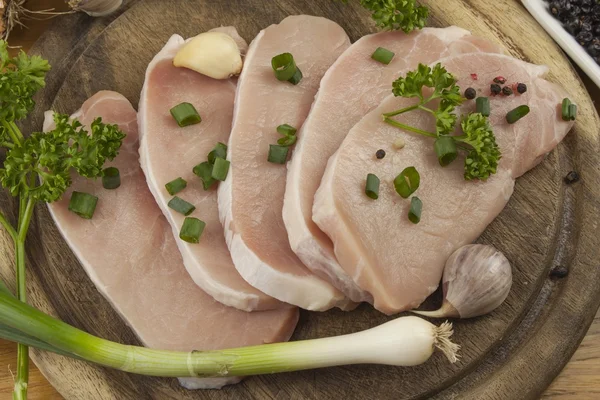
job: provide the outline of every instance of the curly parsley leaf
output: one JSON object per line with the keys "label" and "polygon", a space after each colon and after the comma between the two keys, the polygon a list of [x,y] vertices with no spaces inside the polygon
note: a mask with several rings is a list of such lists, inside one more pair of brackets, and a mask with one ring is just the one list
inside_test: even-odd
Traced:
{"label": "curly parsley leaf", "polygon": [[[105,162],[116,158],[125,135],[116,125],[104,124],[99,117],[90,125],[89,131],[83,128],[79,121],[70,121],[68,115],[54,114],[55,128],[51,131],[46,133],[36,132],[26,139],[21,146],[14,147],[8,153],[4,164],[4,168],[0,169],[0,183],[14,196],[20,195],[46,202],[52,202],[60,199],[71,183],[71,172],[73,171],[82,176],[90,178],[96,178],[101,176]],[[38,176],[40,181],[35,182]]]}
{"label": "curly parsley leaf", "polygon": [[463,131],[463,135],[454,137],[457,142],[461,142],[468,145],[472,148],[468,153],[465,162],[465,171],[464,176],[466,180],[471,180],[476,179],[483,180],[487,180],[489,176],[496,173],[499,162],[501,158],[501,153],[489,122],[488,118],[479,113],[471,113],[461,121],[461,126]]}
{"label": "curly parsley leaf", "polygon": [[[393,30],[401,30],[408,34],[416,29],[422,29],[425,25],[430,11],[425,6],[419,6],[415,0],[360,0],[360,4],[365,8],[370,11],[373,19],[379,28]],[[341,0],[346,4],[348,0]]]}
{"label": "curly parsley leaf", "polygon": [[26,117],[33,109],[35,105],[32,96],[41,88],[45,86],[44,80],[46,73],[51,69],[47,61],[38,56],[29,56],[22,51],[14,58],[10,57],[8,51],[8,44],[4,41],[0,41],[0,121],[5,121],[10,122],[20,120]]}

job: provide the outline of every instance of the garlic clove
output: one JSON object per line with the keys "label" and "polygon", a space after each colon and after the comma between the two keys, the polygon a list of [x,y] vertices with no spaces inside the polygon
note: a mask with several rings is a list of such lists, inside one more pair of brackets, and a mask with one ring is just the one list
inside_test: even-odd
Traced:
{"label": "garlic clove", "polygon": [[463,246],[454,252],[446,262],[442,280],[444,299],[441,309],[434,311],[412,311],[420,315],[438,318],[448,317],[471,318],[487,314],[497,308],[508,296],[512,283],[512,273],[510,263],[502,253],[492,246],[476,244]]}
{"label": "garlic clove", "polygon": [[173,61],[174,66],[188,68],[197,72],[215,79],[227,79],[232,76],[240,74],[243,64],[239,47],[235,40],[230,36],[222,32],[212,31],[200,34],[187,42],[177,53]]}
{"label": "garlic clove", "polygon": [[73,10],[80,11],[85,13],[93,17],[99,17],[106,16],[116,11],[122,4],[122,0],[70,0],[69,4]]}

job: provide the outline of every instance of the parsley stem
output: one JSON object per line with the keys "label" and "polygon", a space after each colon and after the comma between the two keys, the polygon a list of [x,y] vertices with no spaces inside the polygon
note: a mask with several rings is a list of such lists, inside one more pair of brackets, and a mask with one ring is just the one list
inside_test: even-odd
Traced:
{"label": "parsley stem", "polygon": [[21,143],[21,142],[18,137],[18,135],[14,132],[13,128],[10,123],[6,122],[8,121],[3,120],[2,123],[2,124],[6,130],[14,144],[16,145]]}
{"label": "parsley stem", "polygon": [[415,104],[415,105],[397,110],[392,112],[386,113],[383,114],[383,117],[387,118],[402,114],[403,113],[407,112],[420,108],[421,104]]}
{"label": "parsley stem", "polygon": [[15,243],[17,239],[17,233],[10,223],[8,221],[4,215],[0,212],[0,223],[6,230],[9,234],[13,240]]}
{"label": "parsley stem", "polygon": [[[18,231],[16,243],[16,269],[17,291],[17,296],[20,301],[25,302],[27,298],[26,289],[26,275],[25,266],[26,262],[25,241],[33,213],[35,203],[35,199],[29,198],[26,202],[25,211],[22,213],[18,223]],[[29,374],[29,354],[28,347],[22,344],[18,344],[17,353],[17,376],[13,391],[13,398],[16,400],[27,399],[27,389]]]}
{"label": "parsley stem", "polygon": [[0,147],[5,147],[10,149],[14,148],[14,144],[9,142],[0,142]]}
{"label": "parsley stem", "polygon": [[434,138],[438,138],[438,135],[434,133],[426,131],[416,128],[404,124],[387,117],[385,117],[384,120],[387,124],[406,130],[415,133]]}
{"label": "parsley stem", "polygon": [[20,130],[14,121],[12,121],[8,123],[10,127],[14,133],[18,138],[19,139],[19,143],[21,143],[24,141],[24,137]]}

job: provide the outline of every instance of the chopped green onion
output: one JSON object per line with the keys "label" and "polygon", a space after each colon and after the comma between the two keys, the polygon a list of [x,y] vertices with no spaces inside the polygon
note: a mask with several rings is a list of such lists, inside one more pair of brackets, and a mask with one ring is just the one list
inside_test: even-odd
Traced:
{"label": "chopped green onion", "polygon": [[92,195],[87,193],[74,191],[71,196],[69,204],[68,209],[81,217],[85,219],[90,219],[93,217],[98,201],[98,197]]}
{"label": "chopped green onion", "polygon": [[293,55],[290,53],[283,53],[272,58],[272,67],[275,73],[276,78],[281,81],[287,81],[295,85],[299,83],[302,78],[302,74],[300,70],[297,66],[294,59]]}
{"label": "chopped green onion", "polygon": [[569,120],[573,121],[576,119],[577,115],[577,105],[573,104],[572,103],[569,107]]}
{"label": "chopped green onion", "polygon": [[441,136],[435,140],[434,147],[440,166],[444,167],[450,164],[457,158],[458,154],[456,143],[454,139],[450,136]]}
{"label": "chopped green onion", "polygon": [[203,183],[203,189],[206,190],[210,189],[216,181],[212,176],[213,164],[207,162],[203,162],[193,168],[193,173],[201,179]]}
{"label": "chopped green onion", "polygon": [[525,116],[530,112],[530,108],[526,105],[522,105],[507,113],[506,117],[506,121],[510,124],[516,123],[519,120]]}
{"label": "chopped green onion", "polygon": [[289,147],[282,146],[278,145],[270,145],[268,156],[268,162],[279,164],[286,164],[289,148]]}
{"label": "chopped green onion", "polygon": [[378,199],[379,188],[380,186],[380,181],[378,177],[375,175],[370,173],[367,175],[365,191],[366,195],[372,199]]}
{"label": "chopped green onion", "polygon": [[292,146],[297,141],[297,137],[296,135],[292,135],[290,136],[283,137],[279,139],[278,139],[277,143],[282,146],[287,147]]}
{"label": "chopped green onion", "polygon": [[387,65],[391,62],[395,55],[395,53],[387,49],[380,47],[375,50],[371,57],[374,60]]}
{"label": "chopped green onion", "polygon": [[216,158],[211,172],[211,177],[219,181],[225,181],[226,177],[227,177],[230,165],[230,162],[224,159],[219,157],[220,158]]}
{"label": "chopped green onion", "polygon": [[120,173],[118,169],[114,167],[110,167],[103,170],[102,183],[104,188],[109,190],[113,189],[117,189],[121,184]]}
{"label": "chopped green onion", "polygon": [[198,244],[201,236],[206,225],[204,222],[196,218],[186,217],[183,224],[179,235],[181,239],[189,243]]}
{"label": "chopped green onion", "polygon": [[208,161],[209,163],[214,164],[216,158],[220,158],[225,159],[227,158],[227,145],[221,142],[218,142],[213,149],[208,155]]}
{"label": "chopped green onion", "polygon": [[409,220],[414,224],[418,224],[420,222],[422,210],[422,201],[416,196],[415,196],[411,198],[411,203],[408,215]]}
{"label": "chopped green onion", "polygon": [[187,181],[186,181],[180,177],[166,184],[165,187],[167,191],[170,195],[174,195],[178,193],[187,187]]}
{"label": "chopped green onion", "polygon": [[489,98],[485,97],[478,97],[476,100],[476,112],[481,114],[484,116],[489,117],[490,115],[490,103]]}
{"label": "chopped green onion", "polygon": [[292,136],[296,135],[297,131],[297,129],[292,126],[288,124],[282,124],[277,127],[277,132],[285,136]]}
{"label": "chopped green onion", "polygon": [[169,201],[168,206],[170,208],[186,216],[190,215],[196,208],[195,206],[184,200],[176,196]]}
{"label": "chopped green onion", "polygon": [[562,102],[562,119],[565,121],[569,121],[570,119],[570,107],[572,103],[571,103],[570,99],[566,98],[564,98]]}
{"label": "chopped green onion", "polygon": [[415,167],[407,167],[395,178],[394,183],[395,189],[400,196],[404,198],[407,198],[415,192],[419,188],[420,184],[420,175]]}
{"label": "chopped green onion", "polygon": [[185,102],[171,108],[170,112],[173,117],[176,121],[179,126],[183,127],[195,124],[200,123],[202,120],[199,114],[193,105],[189,103]]}

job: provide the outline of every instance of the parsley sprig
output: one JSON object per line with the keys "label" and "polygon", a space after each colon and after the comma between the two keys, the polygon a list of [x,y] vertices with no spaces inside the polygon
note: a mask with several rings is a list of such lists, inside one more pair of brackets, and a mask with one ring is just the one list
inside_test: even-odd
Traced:
{"label": "parsley sprig", "polygon": [[[14,225],[0,212],[0,225],[4,227],[14,242],[17,289],[16,296],[21,301],[26,302],[25,267],[25,242],[36,202],[52,202],[60,199],[71,184],[71,174],[75,173],[88,178],[101,177],[104,163],[115,158],[125,136],[116,125],[107,125],[97,118],[86,131],[77,120],[70,121],[68,115],[54,114],[55,129],[47,133],[35,132],[25,138],[16,122],[27,117],[36,105],[32,96],[45,85],[45,75],[50,69],[48,62],[38,56],[29,56],[22,51],[15,57],[9,57],[7,42],[0,40],[0,147],[6,150],[5,160],[0,164],[0,184],[14,196],[19,198],[18,222]],[[28,347],[18,344],[17,373],[14,388],[13,399],[25,399],[27,394],[28,374]],[[1,283],[0,289],[6,287]]]}
{"label": "parsley sprig", "polygon": [[[406,33],[409,33],[416,29],[421,29],[424,27],[429,14],[428,8],[418,5],[416,0],[359,0],[361,5],[372,13],[372,19],[376,22],[377,26],[383,29],[396,30],[402,30]],[[345,3],[349,0],[341,0]]]}
{"label": "parsley sprig", "polygon": [[[435,138],[434,148],[441,166],[447,166],[457,158],[459,148],[466,152],[464,179],[469,180],[477,179],[486,181],[491,174],[496,173],[501,154],[491,127],[488,118],[478,113],[473,113],[464,117],[461,122],[462,135],[452,135],[455,129],[458,118],[455,108],[464,102],[460,88],[456,83],[456,78],[439,63],[432,68],[421,63],[416,70],[407,73],[405,77],[401,77],[393,82],[392,91],[396,97],[415,98],[419,100],[416,104],[402,109],[383,114],[384,121],[389,124],[408,131],[430,137]],[[399,122],[391,117],[418,109],[430,113],[435,119],[436,132],[425,131]],[[435,100],[439,102],[437,108],[431,108],[427,105]]]}

